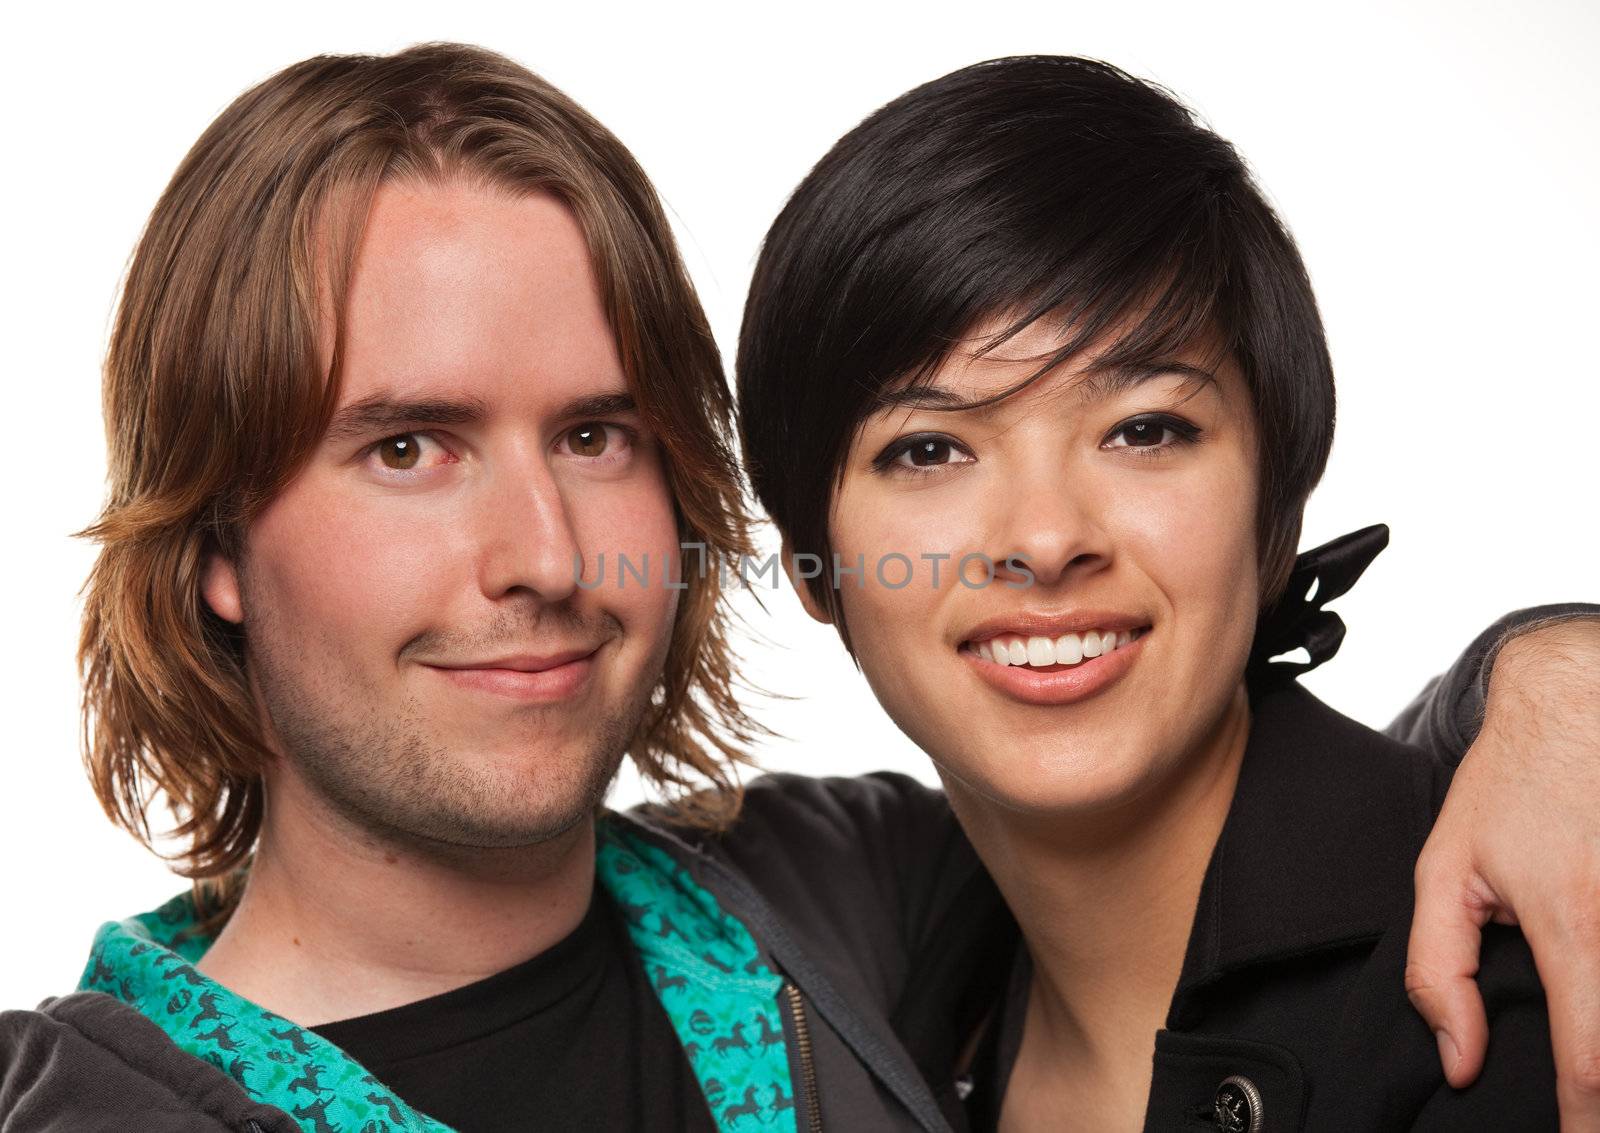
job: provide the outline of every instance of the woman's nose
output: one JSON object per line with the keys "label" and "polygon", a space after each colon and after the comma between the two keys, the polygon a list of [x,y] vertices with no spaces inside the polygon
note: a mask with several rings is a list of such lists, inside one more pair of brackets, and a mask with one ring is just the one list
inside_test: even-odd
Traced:
{"label": "woman's nose", "polygon": [[996,570],[1009,581],[1030,575],[1038,584],[1051,585],[1103,569],[1111,561],[1111,545],[1089,483],[1074,484],[1057,469],[1053,475],[1032,477],[1009,488],[1001,503],[997,563],[1014,560]]}

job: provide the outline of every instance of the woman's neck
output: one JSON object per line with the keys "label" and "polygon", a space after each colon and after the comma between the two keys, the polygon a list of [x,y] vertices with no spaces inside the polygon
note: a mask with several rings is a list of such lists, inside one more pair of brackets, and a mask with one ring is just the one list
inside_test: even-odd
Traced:
{"label": "woman's neck", "polygon": [[1081,1120],[1082,1085],[1093,1082],[1095,1095],[1113,1102],[1110,1129],[1126,1124],[1118,1115],[1144,1112],[1156,1031],[1162,1028],[1181,969],[1204,874],[1230,807],[1249,729],[1249,700],[1242,684],[1208,737],[1162,780],[1122,806],[1078,817],[1028,815],[1002,808],[955,781],[945,782],[954,809],[1017,919],[1034,965],[1022,1050],[1012,1075],[1027,1078],[1030,1113],[1041,1116],[1052,1095],[1071,1090],[1080,1100],[1073,1120]]}

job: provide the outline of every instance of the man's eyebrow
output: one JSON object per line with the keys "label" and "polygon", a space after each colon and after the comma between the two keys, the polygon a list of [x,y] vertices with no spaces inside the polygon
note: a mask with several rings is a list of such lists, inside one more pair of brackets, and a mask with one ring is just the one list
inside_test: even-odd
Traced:
{"label": "man's eyebrow", "polygon": [[330,440],[344,440],[400,429],[407,426],[469,424],[479,422],[488,417],[488,405],[477,397],[405,399],[386,394],[377,394],[346,405],[334,414],[326,434]]}
{"label": "man's eyebrow", "polygon": [[[489,405],[482,399],[470,396],[455,398],[398,398],[388,394],[377,394],[349,404],[336,412],[326,433],[328,439],[338,441],[370,436],[417,426],[473,424],[483,422],[489,415]],[[637,406],[631,393],[621,392],[578,398],[561,407],[557,415],[562,420],[609,416],[634,412]]]}
{"label": "man's eyebrow", "polygon": [[556,418],[566,420],[621,415],[635,412],[637,407],[633,394],[626,392],[618,392],[591,396],[570,401],[557,412]]}

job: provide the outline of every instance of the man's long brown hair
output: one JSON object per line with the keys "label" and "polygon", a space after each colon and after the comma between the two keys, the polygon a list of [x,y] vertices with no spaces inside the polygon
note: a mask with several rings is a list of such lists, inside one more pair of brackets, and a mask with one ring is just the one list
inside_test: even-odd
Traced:
{"label": "man's long brown hair", "polygon": [[183,160],[147,222],[122,289],[105,367],[104,404],[109,450],[109,501],[87,534],[102,545],[88,584],[79,659],[84,679],[85,762],[98,797],[111,818],[153,847],[148,811],[159,794],[174,812],[175,869],[196,881],[234,876],[255,845],[263,813],[262,769],[272,757],[248,684],[241,635],[209,610],[200,594],[201,566],[210,550],[237,555],[248,523],[296,473],[321,438],[337,399],[343,340],[340,322],[351,267],[373,194],[387,180],[457,178],[519,192],[549,192],[568,204],[583,227],[635,402],[663,446],[683,542],[705,544],[710,570],[691,569],[689,558],[664,674],[628,750],[646,778],[682,796],[694,819],[717,826],[739,806],[737,766],[759,728],[738,705],[718,564],[751,550],[731,442],[730,401],[714,341],[651,185],[624,145],[570,99],[516,63],[482,48],[427,43],[390,56],[321,56],[293,65],[243,94],[212,123]]}

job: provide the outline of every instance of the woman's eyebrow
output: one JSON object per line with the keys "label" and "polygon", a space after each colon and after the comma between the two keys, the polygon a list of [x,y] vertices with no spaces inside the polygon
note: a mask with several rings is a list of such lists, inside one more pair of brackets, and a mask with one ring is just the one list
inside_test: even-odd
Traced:
{"label": "woman's eyebrow", "polygon": [[[1079,396],[1084,401],[1108,398],[1160,377],[1177,376],[1202,384],[1213,384],[1217,380],[1214,372],[1193,364],[1167,360],[1097,368],[1072,384]],[[981,411],[1005,401],[1005,392],[974,399],[963,398],[945,389],[933,386],[914,385],[878,392],[870,411],[874,414],[889,409],[901,407],[958,411],[976,408]]]}
{"label": "woman's eyebrow", "polygon": [[1163,359],[1094,369],[1077,386],[1082,400],[1097,400],[1116,396],[1148,381],[1163,377],[1177,376],[1202,385],[1215,384],[1217,380],[1215,373],[1200,366],[1183,362]]}
{"label": "woman's eyebrow", "polygon": [[962,398],[951,392],[937,387],[915,385],[896,389],[880,391],[876,396],[872,408],[872,413],[896,407],[929,408],[948,410],[958,410],[990,400],[986,398],[969,400]]}

